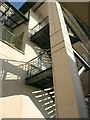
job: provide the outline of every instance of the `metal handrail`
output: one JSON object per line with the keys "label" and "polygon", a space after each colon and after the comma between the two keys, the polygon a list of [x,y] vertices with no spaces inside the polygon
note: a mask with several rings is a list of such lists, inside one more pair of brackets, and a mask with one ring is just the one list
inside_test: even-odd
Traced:
{"label": "metal handrail", "polygon": [[73,51],[76,57],[77,55],[78,58],[86,67],[90,69],[90,64],[88,63],[87,62],[75,49],[73,49]]}
{"label": "metal handrail", "polygon": [[31,60],[26,64],[28,68],[27,69],[27,77],[29,77],[43,71],[51,67],[51,58],[49,56],[46,52],[44,52],[42,53],[33,59]]}
{"label": "metal handrail", "polygon": [[[44,52],[42,53],[28,62],[27,63],[28,68],[27,69],[27,77],[33,76],[34,75],[49,68],[52,66],[51,58],[48,56],[48,54],[45,53],[47,52]],[[87,66],[85,67],[90,69],[90,66],[84,58],[74,49],[73,48],[74,53],[77,58],[79,58],[79,59],[83,65],[81,66],[85,65],[83,66]],[[46,54],[47,55],[47,58],[45,58],[46,56],[43,56]],[[47,51],[50,52],[50,49]],[[43,68],[45,69],[42,69]]]}
{"label": "metal handrail", "polygon": [[37,56],[31,60],[26,63],[27,64],[40,56],[46,53],[46,52],[49,53],[50,53],[50,49],[47,50],[41,53]]}
{"label": "metal handrail", "polygon": [[39,25],[45,21],[48,17],[48,16],[45,18],[36,25],[30,30],[32,30]]}

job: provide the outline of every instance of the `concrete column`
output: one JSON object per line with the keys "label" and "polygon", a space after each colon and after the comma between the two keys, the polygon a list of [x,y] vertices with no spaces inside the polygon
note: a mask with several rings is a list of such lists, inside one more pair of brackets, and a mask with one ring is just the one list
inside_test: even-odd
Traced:
{"label": "concrete column", "polygon": [[75,57],[74,56],[73,51],[69,37],[65,23],[61,7],[59,3],[55,1],[56,2],[48,2],[48,11],[50,30],[50,36],[51,48],[52,60],[53,78],[55,94],[56,112],[57,119],[58,118],[87,118],[87,111],[83,93],[81,84],[78,73],[76,65]]}

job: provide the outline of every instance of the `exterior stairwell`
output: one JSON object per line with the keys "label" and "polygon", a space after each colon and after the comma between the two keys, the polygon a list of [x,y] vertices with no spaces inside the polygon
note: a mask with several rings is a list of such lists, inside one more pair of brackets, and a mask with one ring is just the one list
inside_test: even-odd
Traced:
{"label": "exterior stairwell", "polygon": [[49,117],[50,115],[50,118],[55,118],[56,116],[55,99],[53,84],[52,71],[52,65],[51,61],[50,50],[46,51],[48,52],[44,52],[42,53],[38,56],[33,59],[27,63],[28,68],[27,73],[26,84],[29,85],[30,85],[37,88],[43,92],[40,92],[34,93],[34,95],[36,99],[38,102],[38,104],[41,104],[43,110],[44,109],[47,113]]}
{"label": "exterior stairwell", "polygon": [[[50,50],[46,51],[48,52],[44,52],[39,55],[33,59],[29,61],[26,65],[27,65],[27,72],[26,83],[29,84],[33,84],[37,82],[40,82],[41,80],[44,81],[45,79],[45,82],[50,80],[51,78],[52,80],[52,62],[50,54]],[[78,52],[74,49],[73,49],[76,60],[78,71],[78,73],[81,74],[84,72],[84,71],[88,71],[90,69],[90,65]],[[81,73],[80,72],[80,71],[83,67],[83,71],[82,69]],[[44,86],[46,85],[44,84],[43,84]]]}
{"label": "exterior stairwell", "polygon": [[[26,84],[29,85],[36,87],[46,92],[47,94],[48,92],[48,94],[53,101],[53,106],[55,103],[55,98],[53,84],[52,69],[52,64],[51,60],[52,62],[50,55],[50,49],[49,51],[41,53],[41,54],[33,59],[27,63],[28,69],[27,67],[27,71]],[[77,51],[73,49],[75,57],[76,57],[78,72],[81,77],[81,73],[82,74],[87,71],[90,70],[90,66],[85,59],[84,60]],[[90,106],[89,102],[87,103],[89,110],[88,108],[89,114],[90,116]],[[55,110],[54,111],[55,113]]]}
{"label": "exterior stairwell", "polygon": [[[35,44],[42,49],[46,51],[46,52],[41,53],[41,54],[33,59],[27,63],[27,71],[26,84],[29,85],[39,88],[41,90],[45,91],[47,88],[47,91],[46,91],[49,95],[55,104],[55,102],[54,98],[55,98],[53,85],[52,68],[52,62],[50,48],[50,43],[49,28],[48,17],[47,17],[39,23],[33,28],[30,31],[31,35],[30,33],[30,41],[31,41]],[[71,42],[72,46],[73,46],[73,50],[76,60],[79,76],[80,76],[85,72],[89,70],[90,70],[90,64],[75,50],[73,45],[77,42],[80,41],[76,34],[75,33],[67,23],[66,21],[66,24],[68,32]],[[52,92],[49,92],[48,89],[52,89]],[[55,110],[54,111],[55,113]]]}
{"label": "exterior stairwell", "polygon": [[38,56],[27,63],[28,65],[27,76],[26,80],[26,84],[30,84],[36,87],[38,87],[42,89],[48,88],[54,85],[53,84],[53,83],[51,79],[52,79],[52,71],[51,67],[52,69],[51,58],[48,54],[50,53],[49,49],[47,52],[44,52],[42,53]]}

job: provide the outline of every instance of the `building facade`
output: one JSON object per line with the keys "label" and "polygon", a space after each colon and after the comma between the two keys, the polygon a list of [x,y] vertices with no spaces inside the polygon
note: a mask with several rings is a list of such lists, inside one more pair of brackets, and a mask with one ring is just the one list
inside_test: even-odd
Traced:
{"label": "building facade", "polygon": [[[2,98],[0,98],[1,111],[0,116],[2,118],[63,118],[89,118],[89,90],[90,68],[90,28],[78,12],[78,7],[83,8],[83,3],[76,3],[72,4],[66,3],[60,3],[56,1],[54,2],[28,2],[24,3],[22,7],[18,10],[12,6],[9,2],[1,2],[0,13],[0,40],[1,38],[0,44],[1,48],[0,52],[1,64],[0,75],[1,73],[1,94]],[[77,6],[77,10],[74,11],[74,7]],[[85,3],[85,8],[87,8],[87,3]]]}

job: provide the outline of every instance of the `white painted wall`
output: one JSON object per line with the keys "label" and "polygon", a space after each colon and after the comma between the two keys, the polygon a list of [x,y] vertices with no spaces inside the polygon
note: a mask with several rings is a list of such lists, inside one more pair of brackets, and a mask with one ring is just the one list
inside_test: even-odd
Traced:
{"label": "white painted wall", "polygon": [[30,98],[28,96],[22,95],[16,95],[7,97],[3,98],[0,98],[0,103],[2,103],[2,114],[1,112],[0,116],[2,116],[2,118],[44,118],[44,117],[41,113],[37,108]]}
{"label": "white painted wall", "polygon": [[29,24],[28,28],[31,29],[39,23],[41,19],[41,17],[38,13],[37,15],[36,12],[34,12],[31,8],[30,13],[30,19],[29,17],[30,21],[29,19]]}
{"label": "white painted wall", "polygon": [[[3,100],[2,98],[3,104],[0,105],[6,106],[0,111],[3,112],[3,117],[8,118],[19,118],[23,117],[28,118],[28,117],[33,118],[37,117],[38,118],[43,118],[44,116],[49,117],[49,116],[42,106],[43,105],[39,103],[37,99],[36,99],[34,94],[32,94],[33,91],[37,91],[39,89],[26,85],[25,86],[26,70],[25,72],[22,68],[18,68],[17,66],[22,63],[18,63],[13,61],[13,60],[20,61],[20,60],[25,61],[26,56],[14,49],[4,43],[0,41],[0,46],[1,44],[2,48],[0,48],[0,58],[3,59],[2,62],[2,70],[0,70],[0,72],[2,83],[2,92]],[[22,97],[16,97],[15,100],[13,96],[20,95],[20,94],[29,96],[28,100],[25,96],[24,101]],[[9,99],[7,98],[8,96],[9,98]],[[28,55],[27,57],[29,57]],[[41,99],[43,99],[42,97]],[[12,109],[13,107],[13,111]],[[33,56],[33,53],[32,54]]]}
{"label": "white painted wall", "polygon": [[[34,43],[30,42],[28,34],[29,30],[29,28],[31,28],[37,24],[40,20],[40,17],[34,13],[32,11],[31,14],[29,24],[24,24],[16,28],[13,32],[14,34],[18,36],[23,32],[24,32],[23,42],[23,46],[21,47],[25,50],[24,51],[23,53],[12,47],[0,41],[0,59],[2,59],[1,64],[2,69],[0,69],[0,73],[2,82],[2,94],[3,98],[0,98],[0,105],[4,109],[0,110],[2,113],[2,117],[0,114],[0,117],[7,118],[24,118],[22,117],[29,118],[27,117],[34,118],[44,118],[44,116],[48,118],[50,116],[45,110],[45,108],[43,108],[41,103],[39,103],[35,96],[32,92],[37,91],[38,89],[34,87],[26,85],[25,86],[26,71],[23,69],[18,67],[18,65],[23,64],[24,64],[23,62],[25,62],[26,62],[32,59],[38,55],[38,51],[37,48],[38,48]],[[24,96],[22,95],[26,95],[29,97]],[[18,61],[24,61],[22,62],[20,62]],[[42,93],[43,92],[39,93],[42,94]],[[43,99],[42,97],[41,99]]]}

